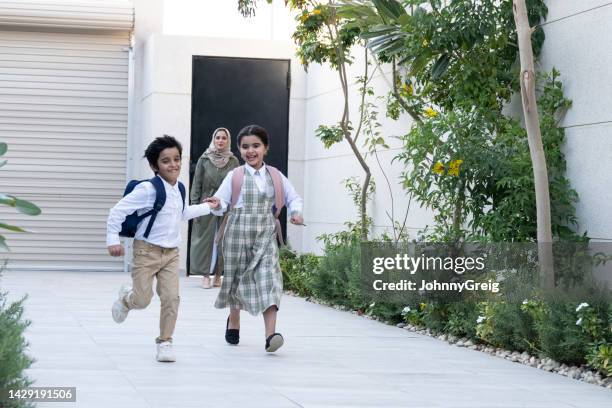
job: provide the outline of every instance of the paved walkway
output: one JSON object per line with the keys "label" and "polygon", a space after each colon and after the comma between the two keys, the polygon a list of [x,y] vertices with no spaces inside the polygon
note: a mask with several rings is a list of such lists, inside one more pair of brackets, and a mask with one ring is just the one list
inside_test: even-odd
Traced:
{"label": "paved walkway", "polygon": [[25,314],[34,322],[27,334],[36,363],[27,371],[39,386],[77,386],[77,403],[40,403],[39,407],[131,408],[210,407],[329,407],[560,408],[612,408],[612,391],[478,352],[453,346],[437,340],[289,296],[284,296],[279,317],[279,329],[286,338],[286,345],[276,354],[265,354],[262,319],[243,314],[240,346],[228,346],[223,339],[226,311],[212,308],[216,290],[199,289],[199,279],[181,279],[182,301],[175,337],[176,363],[156,363],[154,339],[157,334],[159,303],[156,297],[148,310],[131,312],[125,323],[118,325],[111,320],[110,306],[121,283],[128,281],[128,275],[115,273],[8,272],[0,282],[1,290],[10,290],[12,299],[29,292]]}

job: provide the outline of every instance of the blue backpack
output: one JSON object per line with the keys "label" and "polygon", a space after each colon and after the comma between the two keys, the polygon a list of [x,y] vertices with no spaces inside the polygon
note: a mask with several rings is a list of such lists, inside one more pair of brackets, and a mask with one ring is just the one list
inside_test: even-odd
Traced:
{"label": "blue backpack", "polygon": [[[118,236],[133,238],[135,236],[138,226],[143,219],[150,216],[150,219],[148,225],[144,234],[144,238],[148,238],[151,229],[158,213],[164,206],[166,199],[166,191],[162,179],[158,176],[157,176],[149,180],[131,180],[127,185],[123,194],[124,197],[133,191],[136,186],[143,182],[151,182],[156,191],[156,198],[152,209],[141,215],[136,211],[128,216],[122,224],[122,228]],[[184,211],[186,192],[184,185],[180,182],[177,183],[182,197],[183,205],[183,209]]]}

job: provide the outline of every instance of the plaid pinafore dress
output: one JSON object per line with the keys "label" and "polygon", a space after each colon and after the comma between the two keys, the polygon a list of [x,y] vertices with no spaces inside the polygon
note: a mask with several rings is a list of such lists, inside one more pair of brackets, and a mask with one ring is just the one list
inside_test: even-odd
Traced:
{"label": "plaid pinafore dress", "polygon": [[274,200],[274,188],[270,174],[266,170],[266,184],[265,193],[261,193],[250,173],[245,171],[243,184],[241,188],[243,207],[231,209],[223,238],[222,248],[224,261],[224,279],[215,303],[216,308],[228,307],[244,310],[253,315],[257,315],[273,305],[279,306],[282,293],[283,284],[278,255],[278,245],[276,240],[275,219],[271,211]]}

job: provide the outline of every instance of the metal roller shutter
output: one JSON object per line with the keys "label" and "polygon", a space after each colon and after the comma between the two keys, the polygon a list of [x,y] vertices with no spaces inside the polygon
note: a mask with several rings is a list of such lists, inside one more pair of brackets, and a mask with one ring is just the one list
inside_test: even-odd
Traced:
{"label": "metal roller shutter", "polygon": [[[9,267],[13,269],[33,269],[123,270],[123,261],[107,256],[105,244],[105,222],[109,209],[122,194],[126,179],[127,124],[128,118],[128,67],[130,31],[108,31],[101,33],[35,32],[33,26],[32,31],[0,30],[0,139],[8,144],[7,165],[0,170],[0,190],[34,202],[42,208],[43,214],[37,217],[28,217],[6,207],[0,207],[0,220],[30,229],[34,234],[4,233],[11,248]],[[8,2],[0,2],[0,15]]]}
{"label": "metal roller shutter", "polygon": [[111,0],[0,0],[0,25],[4,26],[45,28],[58,29],[117,30],[124,31],[130,31],[133,26],[133,5],[131,1]]}

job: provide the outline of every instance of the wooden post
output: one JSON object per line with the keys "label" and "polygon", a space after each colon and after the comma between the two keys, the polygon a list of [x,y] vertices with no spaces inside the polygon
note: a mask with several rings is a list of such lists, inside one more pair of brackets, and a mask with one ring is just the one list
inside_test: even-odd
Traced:
{"label": "wooden post", "polygon": [[520,78],[521,96],[530,153],[533,169],[537,216],[537,234],[540,281],[543,288],[553,288],[555,283],[552,245],[552,233],[550,207],[549,185],[546,161],[542,140],[535,91],[536,82],[533,52],[531,38],[533,31],[529,24],[525,0],[513,0],[513,11],[517,32],[521,71]]}

